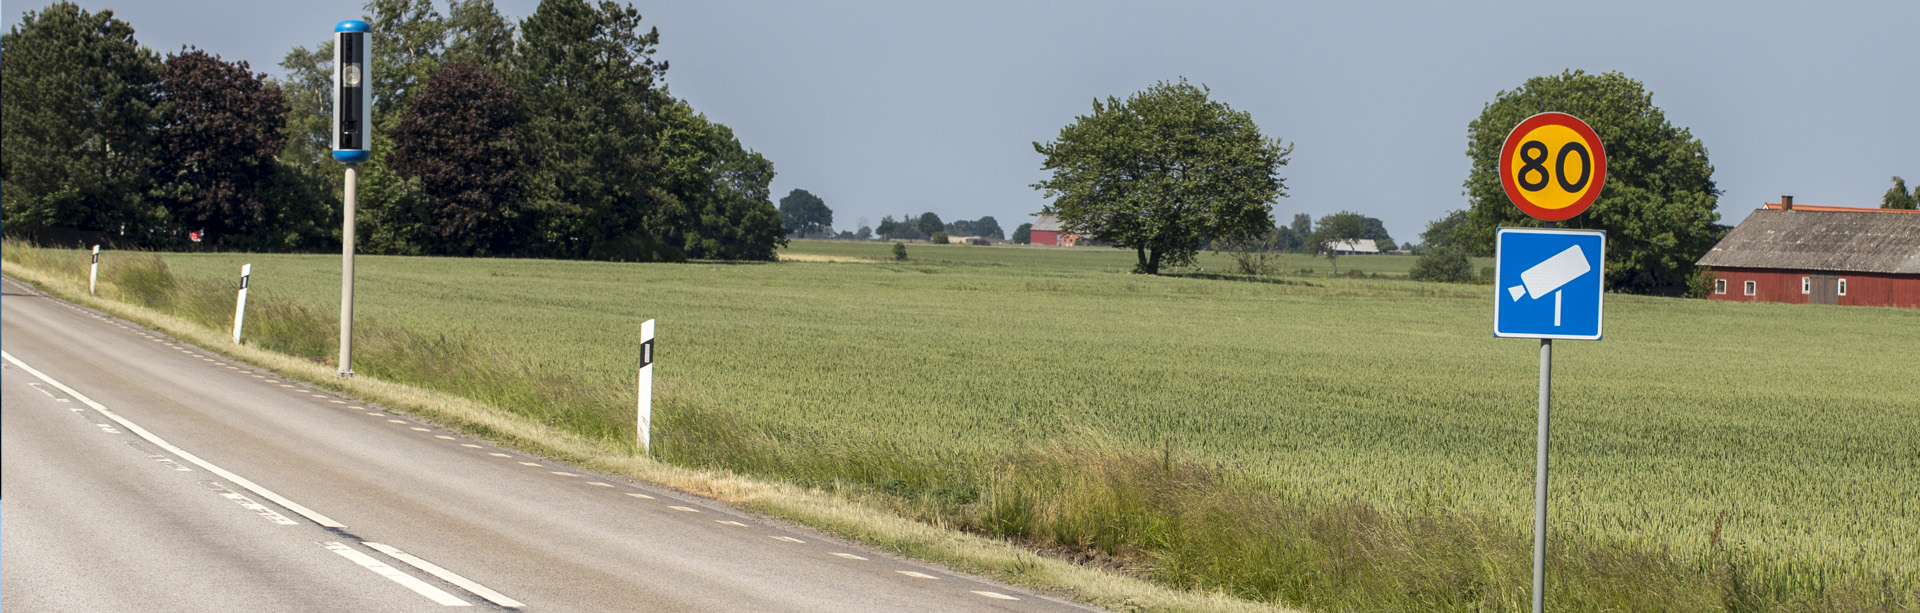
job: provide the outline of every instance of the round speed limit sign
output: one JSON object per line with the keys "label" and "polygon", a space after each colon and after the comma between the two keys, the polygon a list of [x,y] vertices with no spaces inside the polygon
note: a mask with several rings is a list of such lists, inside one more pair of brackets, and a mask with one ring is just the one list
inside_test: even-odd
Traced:
{"label": "round speed limit sign", "polygon": [[1571,115],[1557,112],[1546,112],[1529,117],[1514,128],[1505,141],[1499,160],[1499,173],[1506,193],[1519,208],[1531,216],[1546,221],[1562,221],[1583,213],[1598,197],[1606,178],[1606,154],[1598,136],[1585,122]]}

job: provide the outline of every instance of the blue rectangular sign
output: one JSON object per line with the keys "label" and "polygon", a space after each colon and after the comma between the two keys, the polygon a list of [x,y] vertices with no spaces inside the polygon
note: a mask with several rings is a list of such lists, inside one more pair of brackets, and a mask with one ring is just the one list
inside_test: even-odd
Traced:
{"label": "blue rectangular sign", "polygon": [[1589,340],[1601,339],[1604,266],[1604,232],[1596,231],[1520,228],[1499,228],[1496,237],[1496,294],[1494,333],[1496,337]]}

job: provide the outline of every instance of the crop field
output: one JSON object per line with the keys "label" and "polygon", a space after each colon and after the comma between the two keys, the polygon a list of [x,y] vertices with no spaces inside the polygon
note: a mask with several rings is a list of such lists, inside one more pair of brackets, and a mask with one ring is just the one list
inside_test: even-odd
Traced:
{"label": "crop field", "polygon": [[[357,260],[357,371],[463,394],[606,440],[631,441],[638,324],[658,319],[655,452],[672,463],[725,469],[842,493],[934,524],[1012,539],[1164,583],[1320,610],[1525,610],[1528,591],[1538,350],[1535,341],[1491,337],[1491,286],[1410,283],[1411,256],[1344,256],[1339,264],[1384,278],[1330,278],[1325,260],[1291,255],[1279,277],[1231,278],[1221,255],[1165,277],[1130,275],[1131,251],[911,245],[909,261],[893,261],[888,245],[796,241],[776,264],[626,264],[485,259],[362,257]],[[1558,342],[1555,353],[1550,599],[1574,610],[1912,610],[1920,606],[1920,310],[1713,302],[1609,295],[1603,342]],[[339,281],[338,255],[162,254],[174,297],[128,288],[126,296],[192,310],[180,292],[205,292],[209,326],[231,317],[232,285],[242,263],[253,263],[252,300],[280,310],[248,315],[249,327],[280,317],[315,320],[256,340],[329,360]],[[84,275],[82,253],[9,247],[8,260]],[[122,257],[103,254],[103,279]]]}

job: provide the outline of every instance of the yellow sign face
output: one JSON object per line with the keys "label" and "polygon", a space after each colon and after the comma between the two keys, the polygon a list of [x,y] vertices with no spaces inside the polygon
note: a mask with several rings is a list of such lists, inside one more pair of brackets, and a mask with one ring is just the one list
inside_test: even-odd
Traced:
{"label": "yellow sign face", "polygon": [[1593,130],[1583,122],[1570,115],[1549,112],[1529,118],[1514,129],[1503,146],[1500,170],[1503,187],[1514,203],[1531,216],[1548,221],[1561,221],[1580,214],[1596,200],[1606,177],[1605,151]]}

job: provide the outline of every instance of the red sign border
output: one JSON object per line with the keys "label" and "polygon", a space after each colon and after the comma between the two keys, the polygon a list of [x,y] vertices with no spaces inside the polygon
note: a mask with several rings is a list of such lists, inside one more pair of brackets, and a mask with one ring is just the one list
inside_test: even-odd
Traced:
{"label": "red sign border", "polygon": [[[1534,115],[1524,120],[1510,132],[1503,145],[1499,160],[1498,169],[1504,189],[1511,202],[1528,215],[1544,221],[1564,221],[1585,212],[1598,197],[1604,187],[1607,176],[1607,157],[1604,146],[1598,136],[1590,126],[1575,116],[1566,113],[1549,111]],[[1534,205],[1523,197],[1510,168],[1515,151],[1521,143],[1520,139],[1535,129],[1547,125],[1559,125],[1569,128],[1591,145],[1594,169],[1593,184],[1586,194],[1568,206],[1558,209],[1548,209]]]}

